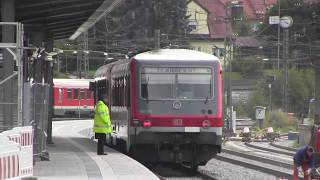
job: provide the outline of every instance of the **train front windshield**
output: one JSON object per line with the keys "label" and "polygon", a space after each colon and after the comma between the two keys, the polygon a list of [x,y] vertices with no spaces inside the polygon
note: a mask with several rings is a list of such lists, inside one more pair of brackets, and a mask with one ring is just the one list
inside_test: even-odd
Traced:
{"label": "train front windshield", "polygon": [[209,99],[213,98],[213,79],[212,70],[209,68],[192,68],[186,67],[182,68],[172,67],[165,68],[161,67],[161,68],[146,67],[142,68],[141,75],[141,97],[148,100],[171,99]]}

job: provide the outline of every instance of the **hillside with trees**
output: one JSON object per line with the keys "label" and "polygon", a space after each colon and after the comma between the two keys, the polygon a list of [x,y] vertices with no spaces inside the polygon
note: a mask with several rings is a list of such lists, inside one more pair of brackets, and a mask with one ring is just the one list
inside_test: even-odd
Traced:
{"label": "hillside with trees", "polygon": [[[320,54],[320,3],[312,4],[307,4],[300,0],[282,0],[280,12],[281,16],[291,16],[293,19],[293,24],[289,29],[289,38],[288,79],[288,96],[287,111],[292,112],[299,117],[307,116],[309,101],[314,98],[314,87],[315,77],[314,68],[318,67],[314,65],[315,61],[319,61],[318,55]],[[255,54],[262,57],[268,61],[257,61],[251,64],[249,59],[243,62],[237,62],[233,63],[233,69],[243,74],[253,71],[260,71],[262,78],[245,107],[237,104],[235,109],[241,113],[254,117],[254,112],[252,107],[259,105],[270,107],[270,95],[271,97],[271,106],[273,110],[283,110],[284,104],[283,88],[284,84],[283,47],[283,32],[280,28],[280,65],[279,69],[277,68],[278,42],[278,25],[269,25],[269,16],[277,16],[279,12],[278,9],[278,4],[275,4],[270,10],[256,35],[260,40],[266,42],[263,48],[263,54]],[[275,77],[274,81],[268,83],[267,76]],[[256,69],[252,68],[253,64],[256,64]],[[269,84],[271,84],[271,95],[270,93]]]}

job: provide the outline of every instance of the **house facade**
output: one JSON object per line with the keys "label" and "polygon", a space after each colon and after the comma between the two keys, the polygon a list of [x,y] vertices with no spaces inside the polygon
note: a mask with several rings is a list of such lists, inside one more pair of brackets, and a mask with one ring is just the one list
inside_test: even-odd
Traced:
{"label": "house facade", "polygon": [[[233,4],[235,1],[225,0],[193,0],[188,3],[188,10],[187,14],[189,17],[189,29],[190,39],[189,43],[192,49],[201,51],[215,55],[221,59],[222,62],[225,52],[225,37],[231,36],[234,41],[242,32],[246,33],[246,36],[257,30],[258,25],[264,18],[267,12],[278,0],[245,0],[237,1],[235,2],[238,4]],[[230,13],[231,19],[230,24],[227,24],[226,11],[227,5],[230,9]],[[241,19],[233,19],[235,14],[241,13]],[[241,7],[241,9],[233,7]],[[244,23],[246,27],[242,27]]]}
{"label": "house facade", "polygon": [[[187,14],[189,17],[189,29],[190,39],[189,44],[192,49],[204,52],[215,55],[223,61],[224,51],[224,44],[225,30],[224,32],[225,23],[223,22],[223,18],[213,20],[213,14],[217,7],[213,6],[217,3],[210,0],[193,0],[188,3],[188,10]],[[217,24],[214,27],[213,24]],[[218,27],[218,31],[217,32],[217,27]]]}

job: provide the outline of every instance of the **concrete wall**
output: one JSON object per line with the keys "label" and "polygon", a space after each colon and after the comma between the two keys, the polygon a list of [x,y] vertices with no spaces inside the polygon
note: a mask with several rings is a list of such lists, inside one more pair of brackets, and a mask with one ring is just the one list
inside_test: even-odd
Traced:
{"label": "concrete wall", "polygon": [[313,129],[313,125],[304,124],[300,124],[299,127],[299,146],[303,146],[304,145],[309,144],[311,137],[311,132]]}

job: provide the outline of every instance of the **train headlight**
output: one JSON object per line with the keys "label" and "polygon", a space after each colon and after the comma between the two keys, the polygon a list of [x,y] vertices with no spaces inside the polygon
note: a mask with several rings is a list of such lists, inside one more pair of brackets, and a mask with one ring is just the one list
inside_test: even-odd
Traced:
{"label": "train headlight", "polygon": [[152,124],[150,120],[144,120],[143,125],[143,127],[148,128],[152,126]]}
{"label": "train headlight", "polygon": [[133,126],[137,127],[140,126],[140,120],[138,119],[133,119],[132,122]]}
{"label": "train headlight", "polygon": [[204,128],[208,128],[212,125],[211,124],[209,120],[203,120],[202,123],[202,127]]}

